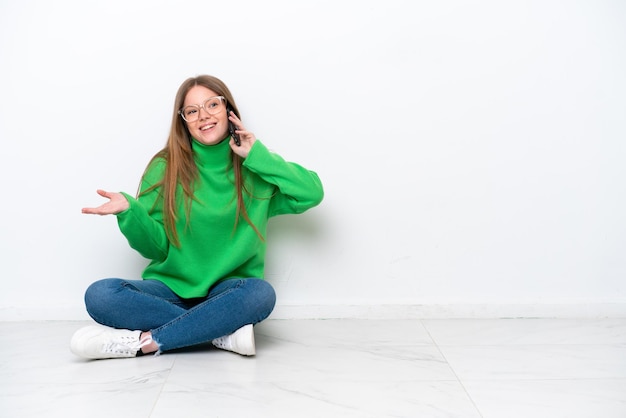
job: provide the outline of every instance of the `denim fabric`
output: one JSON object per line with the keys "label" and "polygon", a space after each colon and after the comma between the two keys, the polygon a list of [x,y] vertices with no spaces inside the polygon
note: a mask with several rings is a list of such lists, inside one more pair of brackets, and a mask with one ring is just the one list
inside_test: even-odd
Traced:
{"label": "denim fabric", "polygon": [[110,327],[146,331],[151,331],[153,340],[159,345],[161,352],[208,342],[214,339],[231,333],[244,325],[257,323],[267,318],[274,308],[276,299],[274,290],[270,284],[264,280],[255,278],[239,279],[228,279],[220,282],[211,288],[207,297],[194,299],[181,299],[164,284],[157,280],[128,280],[112,278],[97,281],[88,288],[85,294],[85,300],[87,311],[96,322]]}

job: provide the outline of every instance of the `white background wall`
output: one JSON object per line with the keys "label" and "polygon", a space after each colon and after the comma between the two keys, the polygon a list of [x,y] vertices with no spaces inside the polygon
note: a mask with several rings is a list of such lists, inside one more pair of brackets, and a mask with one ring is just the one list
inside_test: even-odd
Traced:
{"label": "white background wall", "polygon": [[185,78],[206,72],[224,79],[235,95],[247,127],[275,151],[318,172],[326,186],[325,202],[306,214],[272,220],[266,278],[278,288],[278,315],[570,315],[625,314],[626,301],[626,3],[618,0],[558,1],[308,1],[168,1],[0,0],[0,118],[2,201],[0,207],[2,287],[0,294],[0,319],[86,318],[81,295],[92,281],[105,277],[138,278],[146,261],[131,250],[118,229],[115,218],[80,215],[81,207],[101,204],[95,188],[135,192],[146,162],[166,141],[176,89]]}

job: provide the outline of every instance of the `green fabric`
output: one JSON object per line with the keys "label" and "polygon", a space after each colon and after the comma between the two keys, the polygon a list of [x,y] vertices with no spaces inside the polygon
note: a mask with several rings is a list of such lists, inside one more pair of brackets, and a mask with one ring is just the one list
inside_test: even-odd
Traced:
{"label": "green fabric", "polygon": [[[183,298],[205,297],[210,287],[220,280],[235,277],[264,277],[265,244],[242,217],[235,231],[236,196],[230,149],[228,139],[210,147],[194,140],[193,145],[199,176],[195,186],[195,199],[191,205],[190,220],[187,226],[181,188],[178,194],[178,218],[176,226],[179,235],[180,247],[172,246],[167,239],[163,223],[160,187],[153,190],[136,199],[123,192],[131,207],[117,215],[118,225],[132,248],[151,261],[142,274],[142,278],[160,280]],[[322,185],[318,175],[271,152],[257,139],[243,164],[246,187],[249,192],[244,194],[248,216],[265,238],[268,219],[275,215],[300,213],[319,204],[323,197]],[[142,179],[140,188],[142,192],[162,179],[166,162],[162,159],[157,159],[151,163]]]}

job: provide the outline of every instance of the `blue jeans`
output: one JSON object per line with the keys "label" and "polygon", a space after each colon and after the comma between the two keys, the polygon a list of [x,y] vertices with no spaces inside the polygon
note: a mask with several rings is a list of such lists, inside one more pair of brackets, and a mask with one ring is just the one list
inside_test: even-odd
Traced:
{"label": "blue jeans", "polygon": [[164,284],[157,280],[128,280],[112,278],[97,281],[88,288],[85,294],[85,300],[87,311],[96,322],[110,327],[146,331],[151,331],[153,340],[159,345],[159,351],[166,351],[208,342],[214,339],[231,333],[245,325],[258,323],[268,317],[274,308],[276,299],[274,290],[270,284],[264,280],[255,278],[223,280],[212,287],[206,297],[194,299],[184,299],[179,297]]}

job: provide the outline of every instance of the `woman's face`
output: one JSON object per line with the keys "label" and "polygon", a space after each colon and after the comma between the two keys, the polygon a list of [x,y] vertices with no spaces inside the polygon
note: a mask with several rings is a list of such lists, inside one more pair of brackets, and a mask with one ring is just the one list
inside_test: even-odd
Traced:
{"label": "woman's face", "polygon": [[[191,122],[185,122],[192,137],[206,145],[214,145],[219,143],[229,135],[228,122],[228,117],[225,103],[223,99],[215,110],[220,109],[218,113],[213,115],[209,114],[204,108],[197,109],[198,116],[196,121]],[[213,91],[203,86],[195,86],[190,89],[185,98],[183,108],[190,105],[196,105],[200,106],[205,103],[208,99],[219,95]]]}

